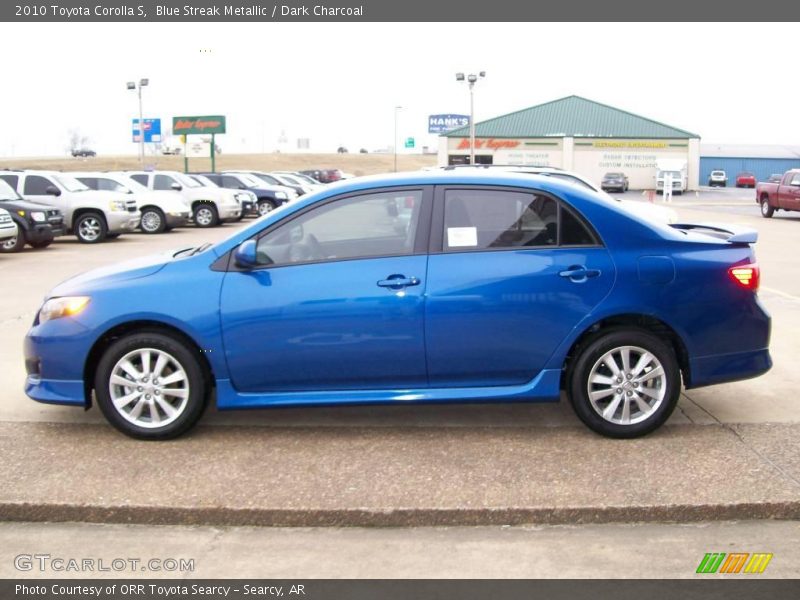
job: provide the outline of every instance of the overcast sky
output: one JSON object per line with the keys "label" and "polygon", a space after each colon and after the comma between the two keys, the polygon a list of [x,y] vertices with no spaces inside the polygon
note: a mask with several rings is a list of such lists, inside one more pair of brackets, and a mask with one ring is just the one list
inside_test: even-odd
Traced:
{"label": "overcast sky", "polygon": [[467,86],[455,81],[455,72],[488,72],[475,88],[477,122],[572,94],[576,94],[700,134],[703,142],[800,145],[796,87],[786,69],[797,60],[797,24],[538,24],[337,24],[333,23],[175,24],[1,23],[0,32],[5,50],[0,156],[62,155],[68,144],[68,130],[76,128],[90,139],[90,146],[103,154],[135,154],[130,127],[139,110],[135,93],[126,89],[125,82],[147,76],[151,85],[144,89],[144,117],[160,117],[166,125],[176,115],[226,114],[229,132],[217,140],[224,151],[274,151],[282,131],[294,147],[298,138],[310,137],[312,150],[330,152],[342,144],[351,150],[387,148],[393,144],[395,106],[400,105],[398,139],[415,136],[418,146],[436,146],[436,137],[427,133],[427,114],[470,112]]}

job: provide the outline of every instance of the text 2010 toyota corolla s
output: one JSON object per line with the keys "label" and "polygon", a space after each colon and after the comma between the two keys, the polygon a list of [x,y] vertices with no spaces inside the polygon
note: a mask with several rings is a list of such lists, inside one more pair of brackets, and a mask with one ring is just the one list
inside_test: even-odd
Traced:
{"label": "text 2010 toyota corolla s", "polygon": [[47,296],[26,339],[27,395],[42,402],[89,406],[93,397],[110,423],[131,437],[164,439],[179,435],[196,423],[214,392],[218,409],[377,403],[387,404],[472,401],[557,401],[564,389],[580,419],[593,430],[613,438],[643,435],[660,426],[674,409],[682,385],[689,388],[759,376],[770,368],[770,319],[756,296],[760,273],[751,247],[757,233],[725,227],[650,223],[592,192],[550,178],[510,173],[466,173],[458,171],[361,178],[335,185],[279,209],[218,243],[89,272],[62,283]]}

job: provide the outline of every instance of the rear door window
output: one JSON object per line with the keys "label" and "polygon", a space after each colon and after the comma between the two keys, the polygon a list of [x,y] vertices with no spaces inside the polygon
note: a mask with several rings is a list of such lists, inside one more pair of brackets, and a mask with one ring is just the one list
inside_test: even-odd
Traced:
{"label": "rear door window", "polygon": [[483,190],[473,189],[460,190],[450,189],[444,194],[444,219],[443,248],[445,252],[455,252],[525,247],[551,247],[567,245],[597,245],[597,238],[578,217],[554,198],[544,194],[487,189]]}

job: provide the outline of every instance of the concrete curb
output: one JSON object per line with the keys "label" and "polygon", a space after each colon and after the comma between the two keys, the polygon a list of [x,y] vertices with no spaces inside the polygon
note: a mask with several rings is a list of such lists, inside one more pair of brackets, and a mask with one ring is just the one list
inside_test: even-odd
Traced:
{"label": "concrete curb", "polygon": [[365,509],[343,509],[337,510],[256,508],[252,509],[191,507],[127,506],[14,503],[0,503],[0,520],[34,522],[74,522],[163,525],[306,527],[402,527],[596,524],[631,522],[660,523],[770,519],[777,520],[800,520],[800,500],[793,502],[780,502],[692,505],[574,507],[533,507],[456,509],[416,508],[377,510]]}

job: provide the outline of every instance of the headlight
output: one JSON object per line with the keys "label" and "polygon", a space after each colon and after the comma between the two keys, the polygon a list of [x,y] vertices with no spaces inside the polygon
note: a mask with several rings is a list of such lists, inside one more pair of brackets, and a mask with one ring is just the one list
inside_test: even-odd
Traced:
{"label": "headlight", "polygon": [[113,212],[117,211],[120,212],[127,212],[126,202],[119,200],[112,200],[109,204],[110,210]]}
{"label": "headlight", "polygon": [[285,192],[277,191],[279,192],[275,192],[275,196],[277,199],[281,199],[285,200],[289,198]]}
{"label": "headlight", "polygon": [[32,220],[36,222],[41,223],[46,221],[46,217],[44,212],[40,212],[36,211],[30,213]]}
{"label": "headlight", "polygon": [[45,302],[39,313],[39,322],[44,323],[50,320],[57,319],[63,317],[76,315],[83,311],[91,299],[85,296],[75,296],[73,297],[65,297],[53,298]]}

